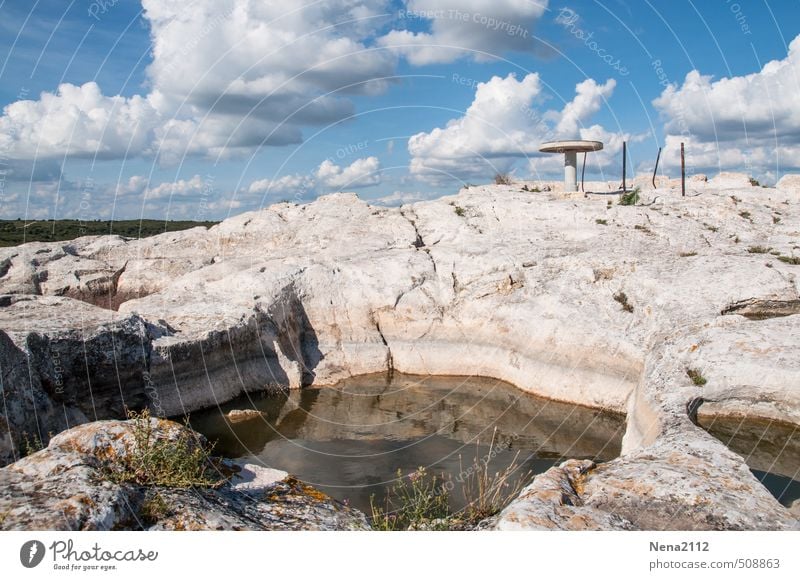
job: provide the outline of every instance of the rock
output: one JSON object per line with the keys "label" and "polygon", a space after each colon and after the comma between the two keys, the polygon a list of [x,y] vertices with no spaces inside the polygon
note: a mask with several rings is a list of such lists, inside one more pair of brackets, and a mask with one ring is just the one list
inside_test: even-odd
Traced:
{"label": "rock", "polygon": [[241,410],[235,410],[237,409],[229,411],[226,415],[227,419],[231,422],[234,423],[251,420],[253,419],[262,417],[262,413],[256,410],[251,409]]}
{"label": "rock", "polygon": [[797,195],[800,193],[800,174],[786,174],[776,183],[776,188],[781,191]]}
{"label": "rock", "polygon": [[[144,528],[166,530],[361,530],[369,528],[364,515],[289,477],[286,473],[254,465],[230,466],[241,470],[230,481],[219,487],[177,488],[129,483],[115,483],[106,475],[134,457],[137,441],[135,421],[100,421],[71,429],[53,438],[48,447],[0,470],[0,530],[131,530]],[[173,422],[153,418],[149,420],[151,441],[174,441],[181,437],[200,446],[206,444],[201,436]]]}
{"label": "rock", "polygon": [[[100,393],[98,418],[119,418],[128,401],[167,417],[222,403],[244,393],[310,385],[325,386],[351,376],[392,370],[412,374],[466,374],[498,378],[538,395],[628,414],[622,457],[584,472],[574,503],[555,504],[543,490],[528,496],[534,503],[512,507],[534,526],[605,528],[788,529],[797,520],[756,481],[741,458],[692,422],[693,417],[731,414],[746,409],[750,416],[798,425],[798,318],[787,305],[800,296],[797,266],[747,249],[764,245],[785,256],[797,255],[800,220],[794,192],[752,187],[746,174],[727,174],[707,182],[691,181],[704,195],[682,197],[677,183],[644,193],[638,206],[620,206],[613,195],[571,199],[555,190],[536,195],[492,186],[469,187],[455,196],[393,208],[372,207],[351,194],[335,194],[304,205],[281,204],[230,218],[215,227],[133,241],[111,236],[84,238],[68,244],[32,244],[0,251],[0,323],[8,334],[5,356],[15,370],[7,399],[17,419],[9,420],[5,447],[23,432],[43,431],[40,419],[62,405],[94,420],[93,393]],[[123,266],[116,283],[117,311],[87,304],[90,286],[104,291]],[[787,316],[760,320],[737,313],[735,305],[777,304]],[[67,400],[56,400],[51,352],[59,352]],[[81,264],[89,271],[83,284],[67,283],[71,269]],[[704,387],[692,384],[686,369],[699,369],[708,380]],[[150,264],[153,268],[139,286],[135,278]],[[625,293],[628,310],[613,298]],[[30,391],[48,396],[26,400]],[[82,289],[71,298],[65,287]]]}

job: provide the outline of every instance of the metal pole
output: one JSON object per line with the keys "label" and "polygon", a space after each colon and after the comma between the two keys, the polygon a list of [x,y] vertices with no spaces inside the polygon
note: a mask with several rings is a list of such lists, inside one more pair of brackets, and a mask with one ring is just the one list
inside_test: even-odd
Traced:
{"label": "metal pole", "polygon": [[584,157],[582,169],[581,180],[581,191],[585,193],[584,183],[585,171],[586,161],[588,153],[584,151]]}
{"label": "metal pole", "polygon": [[685,182],[685,161],[684,144],[682,141],[681,146],[681,181],[682,195],[684,198],[686,193]]}
{"label": "metal pole", "polygon": [[627,193],[626,182],[626,177],[627,149],[627,145],[625,141],[623,141],[623,162],[622,181],[622,185],[623,193]]}
{"label": "metal pole", "polygon": [[659,147],[657,158],[653,174],[653,178],[652,182],[654,190],[656,187],[656,177],[660,159],[660,157],[662,149],[663,148]]}

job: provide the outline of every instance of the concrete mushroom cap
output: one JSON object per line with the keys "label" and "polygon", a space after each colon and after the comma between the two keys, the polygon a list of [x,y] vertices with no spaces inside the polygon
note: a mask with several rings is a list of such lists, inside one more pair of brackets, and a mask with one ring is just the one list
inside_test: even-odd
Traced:
{"label": "concrete mushroom cap", "polygon": [[578,140],[566,140],[564,141],[558,141],[543,143],[539,150],[540,152],[551,153],[582,152],[589,152],[603,150],[603,143],[598,141]]}

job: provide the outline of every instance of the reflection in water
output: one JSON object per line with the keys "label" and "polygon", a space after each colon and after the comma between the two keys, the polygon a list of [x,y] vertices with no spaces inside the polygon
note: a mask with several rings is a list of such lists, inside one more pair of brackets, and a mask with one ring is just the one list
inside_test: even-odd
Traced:
{"label": "reflection in water", "polygon": [[[457,484],[450,497],[454,510],[463,507],[458,474],[477,458],[489,457],[490,472],[505,469],[517,456],[523,472],[540,473],[567,457],[605,461],[618,456],[625,417],[530,396],[509,384],[486,378],[395,376],[390,378],[382,374],[352,378],[330,388],[300,390],[282,394],[243,397],[214,409],[191,415],[191,426],[217,443],[215,453],[234,458],[244,458],[290,472],[306,482],[368,513],[372,493],[380,502],[385,488],[396,478],[398,469],[407,474],[422,466],[435,473],[449,474]],[[263,414],[242,422],[230,422],[224,415],[232,409],[257,409]]]}
{"label": "reflection in water", "polygon": [[698,424],[732,450],[742,456],[753,473],[771,493],[784,505],[789,506],[800,497],[800,430],[793,424],[756,418],[702,414],[702,407],[698,417]]}

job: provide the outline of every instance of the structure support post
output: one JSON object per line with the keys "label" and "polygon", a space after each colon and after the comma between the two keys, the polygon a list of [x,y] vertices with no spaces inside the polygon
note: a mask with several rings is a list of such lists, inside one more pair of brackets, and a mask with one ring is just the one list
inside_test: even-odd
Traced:
{"label": "structure support post", "polygon": [[567,151],[565,154],[565,178],[564,183],[565,191],[570,192],[574,192],[578,191],[577,180],[577,151]]}
{"label": "structure support post", "polygon": [[684,144],[682,141],[681,146],[681,183],[682,195],[684,198],[686,194],[685,179],[685,161]]}

